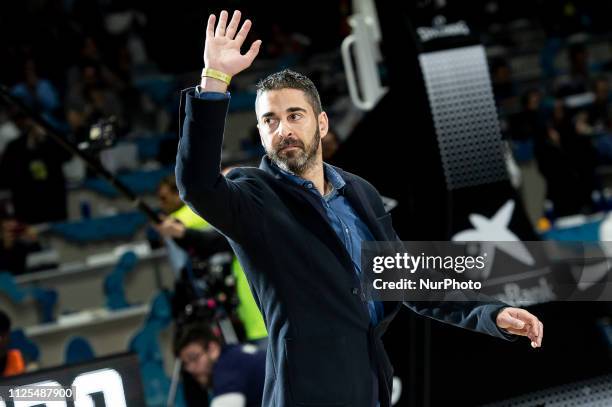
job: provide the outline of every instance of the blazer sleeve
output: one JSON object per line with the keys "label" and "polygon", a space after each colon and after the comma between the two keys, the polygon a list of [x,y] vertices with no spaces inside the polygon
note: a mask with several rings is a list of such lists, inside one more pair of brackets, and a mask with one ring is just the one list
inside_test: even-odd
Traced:
{"label": "blazer sleeve", "polygon": [[194,87],[181,92],[179,140],[175,170],[178,190],[181,198],[191,209],[228,237],[238,242],[245,238],[247,230],[253,230],[250,224],[261,218],[262,207],[261,196],[261,186],[252,178],[235,169],[226,177],[221,174],[221,154],[225,124],[229,102],[229,96],[219,99],[201,99],[196,96]]}
{"label": "blazer sleeve", "polygon": [[478,302],[472,301],[460,302],[456,301],[436,302],[413,302],[405,301],[404,305],[420,315],[437,320],[441,322],[478,332],[488,334],[500,338],[513,341],[518,339],[518,336],[508,333],[497,327],[496,320],[497,315],[501,310],[509,305],[499,302],[494,301],[490,302]]}

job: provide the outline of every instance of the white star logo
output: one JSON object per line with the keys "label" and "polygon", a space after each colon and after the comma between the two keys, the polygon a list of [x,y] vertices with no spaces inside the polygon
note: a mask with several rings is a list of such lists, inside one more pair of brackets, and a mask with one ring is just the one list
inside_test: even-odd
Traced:
{"label": "white star logo", "polygon": [[514,210],[515,204],[514,200],[509,200],[503,205],[491,219],[479,214],[474,213],[469,215],[470,222],[474,228],[459,232],[452,237],[451,241],[474,241],[481,242],[482,246],[482,252],[487,254],[488,258],[486,270],[483,270],[483,277],[487,278],[490,273],[490,269],[494,258],[495,250],[498,249],[524,264],[531,266],[535,264],[535,260],[530,253],[522,243],[514,244],[503,244],[506,242],[522,242],[508,227]]}

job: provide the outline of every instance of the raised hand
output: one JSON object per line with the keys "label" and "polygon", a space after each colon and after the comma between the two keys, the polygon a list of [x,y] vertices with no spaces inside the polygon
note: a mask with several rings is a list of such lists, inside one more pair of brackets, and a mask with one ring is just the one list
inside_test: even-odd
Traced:
{"label": "raised hand", "polygon": [[213,14],[209,16],[206,33],[206,38],[204,52],[204,63],[206,68],[211,68],[232,76],[237,74],[250,66],[257,55],[261,44],[261,40],[254,41],[247,52],[243,56],[240,49],[244,42],[250,29],[252,24],[250,20],[246,19],[239,30],[238,29],[241,17],[241,12],[237,10],[233,13],[231,20],[227,25],[228,14],[225,10],[220,13],[219,19],[215,29],[216,16]]}

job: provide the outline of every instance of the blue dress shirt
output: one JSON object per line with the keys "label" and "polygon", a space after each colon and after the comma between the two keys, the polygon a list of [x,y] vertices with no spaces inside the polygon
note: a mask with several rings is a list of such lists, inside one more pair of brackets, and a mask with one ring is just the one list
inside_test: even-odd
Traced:
{"label": "blue dress shirt", "polygon": [[[331,166],[324,162],[324,176],[330,183],[333,189],[323,197],[311,181],[306,180],[280,168],[281,174],[290,181],[307,189],[321,199],[331,225],[350,256],[357,276],[361,281],[361,245],[363,241],[371,241],[375,240],[368,227],[359,217],[342,193],[345,186],[345,182],[337,171]],[[381,302],[369,300],[368,308],[372,324],[376,325],[385,316]]]}

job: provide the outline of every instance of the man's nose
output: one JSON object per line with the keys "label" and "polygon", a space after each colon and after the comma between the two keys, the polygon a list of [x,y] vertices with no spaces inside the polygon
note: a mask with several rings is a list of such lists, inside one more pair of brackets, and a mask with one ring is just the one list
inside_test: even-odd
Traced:
{"label": "man's nose", "polygon": [[286,121],[281,120],[279,123],[278,130],[278,134],[283,138],[285,138],[294,134],[292,129],[288,122]]}

